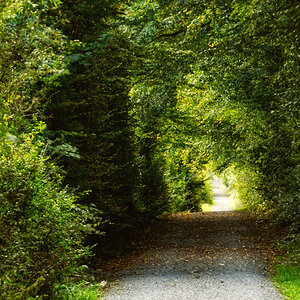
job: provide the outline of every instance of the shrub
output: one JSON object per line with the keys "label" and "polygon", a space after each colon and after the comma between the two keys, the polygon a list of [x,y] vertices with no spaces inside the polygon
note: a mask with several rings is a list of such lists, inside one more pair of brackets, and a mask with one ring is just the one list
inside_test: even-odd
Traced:
{"label": "shrub", "polygon": [[89,216],[88,211],[76,204],[77,197],[66,188],[62,188],[62,178],[58,168],[43,155],[44,144],[38,139],[38,133],[43,125],[40,125],[29,133],[21,136],[18,142],[8,139],[2,139],[0,143],[0,231],[0,294],[3,299],[20,299],[27,298],[33,295],[39,295],[41,299],[49,294],[54,284],[74,270],[79,260],[90,252],[82,244],[83,233],[86,226],[86,221]]}
{"label": "shrub", "polygon": [[53,299],[58,300],[95,300],[99,299],[99,298],[103,292],[103,288],[105,287],[106,282],[104,281],[100,283],[91,284],[90,282],[82,282],[75,284],[65,284],[59,285],[55,287],[55,292],[53,296]]}

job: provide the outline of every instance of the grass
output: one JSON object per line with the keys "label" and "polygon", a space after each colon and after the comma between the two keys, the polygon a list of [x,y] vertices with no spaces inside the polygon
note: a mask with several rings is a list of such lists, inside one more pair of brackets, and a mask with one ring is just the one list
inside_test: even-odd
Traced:
{"label": "grass", "polygon": [[275,267],[276,272],[276,276],[274,277],[275,283],[275,284],[279,289],[282,294],[288,299],[295,300],[300,300],[300,268],[299,266],[287,265],[279,265]]}
{"label": "grass", "polygon": [[103,283],[100,283],[96,284],[63,284],[56,287],[54,299],[61,300],[97,300],[101,299],[102,291],[105,284]]}

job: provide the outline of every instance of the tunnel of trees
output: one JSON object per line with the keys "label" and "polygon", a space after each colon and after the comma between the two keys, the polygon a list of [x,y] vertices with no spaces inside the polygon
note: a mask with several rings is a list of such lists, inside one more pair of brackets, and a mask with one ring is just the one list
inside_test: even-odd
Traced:
{"label": "tunnel of trees", "polygon": [[211,202],[210,178],[212,174],[222,174],[246,207],[288,228],[291,238],[296,238],[300,225],[299,212],[299,4],[291,0],[174,0],[137,0],[133,1],[101,0],[1,0],[0,5],[0,198],[0,290],[5,299],[21,299],[28,295],[49,295],[54,285],[72,274],[92,250],[100,257],[114,255],[132,238],[135,228],[159,215],[183,211],[200,211],[202,204]]}

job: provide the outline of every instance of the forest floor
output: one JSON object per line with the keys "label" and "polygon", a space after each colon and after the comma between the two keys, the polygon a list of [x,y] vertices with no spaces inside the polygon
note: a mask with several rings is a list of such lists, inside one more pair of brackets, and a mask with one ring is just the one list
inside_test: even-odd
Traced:
{"label": "forest floor", "polygon": [[135,246],[133,251],[113,260],[101,266],[99,271],[111,275],[111,281],[104,296],[104,300],[152,300],[182,299],[231,300],[256,300],[260,299],[273,300],[282,299],[282,297],[274,287],[268,277],[268,267],[273,259],[273,253],[266,242],[266,232],[258,226],[256,219],[246,212],[224,211],[215,211],[213,212],[187,213],[174,214],[162,217],[154,221],[149,227],[148,231]]}

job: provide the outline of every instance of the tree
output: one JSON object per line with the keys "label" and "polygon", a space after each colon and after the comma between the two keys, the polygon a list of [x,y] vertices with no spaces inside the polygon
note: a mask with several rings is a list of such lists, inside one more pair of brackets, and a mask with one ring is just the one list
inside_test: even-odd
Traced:
{"label": "tree", "polygon": [[45,125],[42,121],[42,105],[50,86],[55,86],[60,75],[66,73],[66,66],[63,59],[64,37],[60,32],[47,24],[47,12],[55,8],[59,1],[51,1],[51,5],[43,1],[21,1],[1,1],[0,22],[0,107],[1,118],[0,123],[0,187],[1,191],[0,218],[1,231],[0,236],[0,290],[1,298],[10,299],[22,299],[34,296],[48,297],[51,293],[54,285],[63,280],[67,280],[68,275],[78,267],[80,259],[89,253],[88,247],[83,246],[84,230],[90,227],[86,221],[93,216],[87,210],[77,204],[78,197],[62,184],[62,178],[60,170],[49,158],[46,153]]}
{"label": "tree", "polygon": [[[182,114],[194,124],[201,155],[206,159],[212,160],[217,171],[222,171],[231,166],[235,166],[236,176],[245,171],[249,178],[249,183],[243,186],[243,193],[249,196],[248,203],[260,210],[273,214],[280,220],[298,227],[298,182],[295,175],[298,171],[299,162],[297,158],[299,103],[299,90],[297,83],[299,68],[297,55],[298,43],[296,28],[299,21],[299,8],[293,1],[252,1],[245,3],[233,1],[206,1],[200,4],[196,1],[185,2],[179,1],[137,1],[128,9],[130,38],[138,43],[147,53],[143,68],[138,68],[137,79],[149,87],[166,81],[176,87],[177,94],[162,103],[161,108],[171,99],[180,104],[179,109],[181,113],[175,117],[177,123]],[[189,60],[177,60],[178,53],[188,53]],[[169,118],[168,108],[161,113]],[[164,53],[163,58],[157,53]],[[136,101],[140,100],[135,96]]]}

